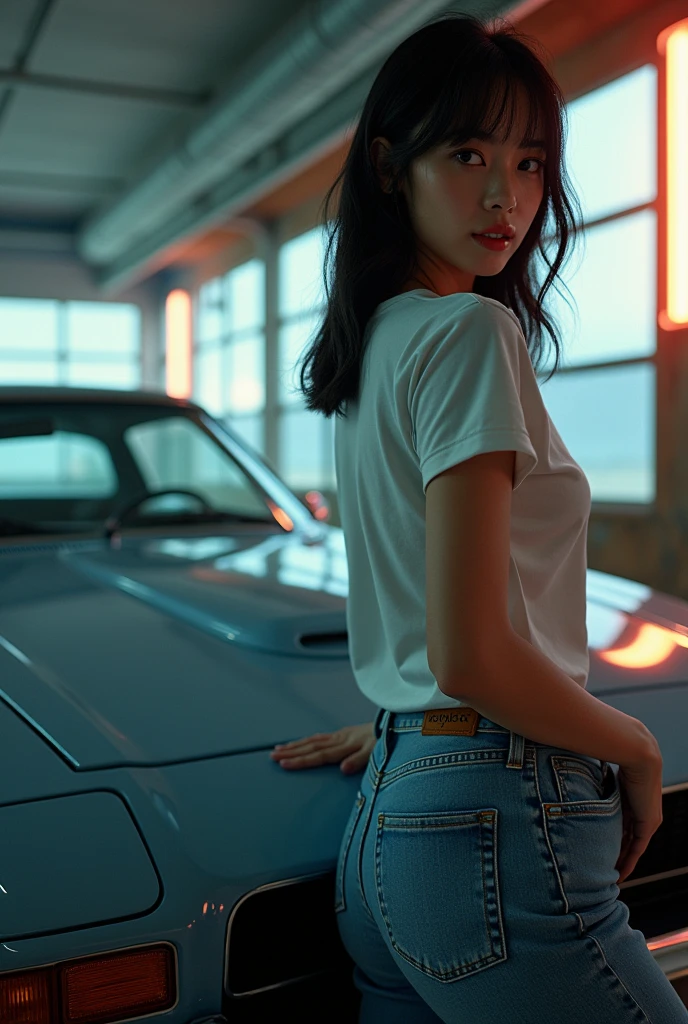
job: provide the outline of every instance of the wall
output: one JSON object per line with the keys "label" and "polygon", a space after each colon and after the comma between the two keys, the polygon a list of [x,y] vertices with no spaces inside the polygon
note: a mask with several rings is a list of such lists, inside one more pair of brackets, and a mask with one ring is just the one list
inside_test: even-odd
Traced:
{"label": "wall", "polygon": [[[589,567],[633,579],[688,600],[688,463],[683,446],[688,434],[688,329],[666,332],[657,327],[657,497],[654,505],[639,512],[620,506],[602,511],[593,504],[588,531],[588,563]],[[661,98],[665,84],[655,42],[662,28],[688,16],[686,0],[649,4],[644,0],[611,0],[602,6],[595,0],[578,0],[574,6],[566,0],[554,0],[517,24],[517,29],[542,45],[553,73],[569,101],[647,62],[655,62],[660,70],[658,85]],[[288,206],[291,193],[298,198],[298,205],[280,217],[280,235],[282,223],[297,224],[302,232],[316,224],[316,210],[345,158],[345,145],[306,171],[298,183],[283,185],[277,197],[266,197],[249,212],[255,216],[276,216]],[[660,201],[658,239],[659,264],[657,269],[658,309],[662,309],[666,278],[665,251],[666,245],[665,212]],[[661,189],[666,178],[664,114],[660,103],[658,126],[658,180]],[[332,510],[331,522],[339,525],[335,494],[326,494]]]}
{"label": "wall", "polygon": [[47,237],[43,234],[32,241],[29,234],[4,232],[0,236],[0,297],[38,298],[89,301],[119,301],[135,303],[141,308],[142,342],[142,389],[165,390],[160,378],[159,364],[164,334],[164,292],[161,279],[156,277],[120,293],[104,295],[97,285],[92,270],[69,251],[68,243],[61,239]]}

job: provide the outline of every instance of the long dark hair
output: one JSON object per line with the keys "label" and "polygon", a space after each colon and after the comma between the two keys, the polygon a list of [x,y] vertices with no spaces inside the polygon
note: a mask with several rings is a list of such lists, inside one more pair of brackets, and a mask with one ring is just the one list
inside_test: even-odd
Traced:
{"label": "long dark hair", "polygon": [[[538,121],[547,150],[542,203],[523,241],[498,275],[475,277],[473,291],[501,302],[518,317],[536,370],[542,347],[542,327],[549,332],[557,354],[551,376],[559,367],[560,345],[554,325],[541,305],[564,260],[569,240],[582,222],[580,206],[565,171],[563,124],[566,114],[564,95],[540,59],[510,23],[501,18],[491,25],[471,16],[446,11],[403,41],[384,62],[368,94],[342,170],[324,198],[322,227],[327,228],[332,197],[341,182],[337,215],[331,224],[323,268],[326,308],[315,338],[307,352],[299,377],[308,410],[346,416],[345,402],[357,399],[366,325],[377,305],[398,293],[417,269],[417,244],[400,182],[412,189],[410,164],[428,150],[444,144],[461,145],[481,130],[493,133],[502,126],[507,98],[511,97],[506,138],[511,133],[517,87],[522,84],[529,101],[528,134]],[[370,154],[371,142],[379,135],[390,141],[389,162],[385,169],[393,188],[390,196],[384,192]],[[541,236],[550,201],[553,220],[552,239],[559,244],[553,264],[549,262]],[[535,264],[538,251],[550,270],[536,296]],[[329,271],[335,236],[334,270]],[[497,108],[497,119],[488,124],[488,117]],[[304,383],[309,366],[310,385]]]}

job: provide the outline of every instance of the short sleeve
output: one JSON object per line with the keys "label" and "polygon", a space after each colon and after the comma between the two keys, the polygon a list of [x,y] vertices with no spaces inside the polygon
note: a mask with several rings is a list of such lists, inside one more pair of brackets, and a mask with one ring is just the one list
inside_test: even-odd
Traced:
{"label": "short sleeve", "polygon": [[415,363],[409,379],[408,405],[424,493],[431,479],[452,466],[483,452],[510,450],[516,451],[513,490],[517,488],[538,463],[537,454],[528,430],[521,395],[522,374],[529,374],[527,394],[537,387],[527,348],[518,322],[508,309],[475,300],[475,305],[458,310],[454,316],[435,324],[419,342],[414,353]]}

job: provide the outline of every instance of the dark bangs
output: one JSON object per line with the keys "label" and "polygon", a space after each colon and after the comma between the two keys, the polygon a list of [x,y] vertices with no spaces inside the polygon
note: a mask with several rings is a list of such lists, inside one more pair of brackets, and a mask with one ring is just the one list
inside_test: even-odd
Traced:
{"label": "dark bangs", "polygon": [[[424,83],[426,92],[417,97],[418,127],[406,146],[399,144],[396,150],[405,165],[422,156],[429,150],[443,146],[458,147],[473,139],[504,141],[510,140],[517,111],[517,98],[525,98],[528,111],[525,136],[516,143],[520,146],[530,146],[539,141],[548,152],[557,153],[561,147],[560,112],[554,97],[548,94],[533,62],[517,59],[518,49],[511,59],[503,49],[487,43],[482,48],[470,49],[452,64],[449,75],[441,81]],[[440,75],[444,71],[440,62]]]}
{"label": "dark bangs", "polygon": [[[525,136],[515,145],[532,145],[540,139],[546,151],[543,199],[524,239],[499,274],[475,278],[472,292],[495,299],[514,312],[520,322],[535,370],[539,365],[544,330],[549,334],[556,354],[551,377],[559,367],[561,348],[556,325],[545,309],[544,297],[555,281],[583,217],[564,167],[565,101],[559,87],[536,52],[537,43],[519,35],[510,23],[499,21],[494,28],[475,17],[450,12],[437,17],[401,43],[384,62],[368,94],[343,167],[324,200],[322,222],[329,231],[323,273],[327,304],[315,337],[305,355],[300,381],[307,409],[346,416],[346,404],[357,399],[367,323],[378,304],[399,293],[417,269],[417,245],[401,183],[413,194],[412,163],[427,152],[443,146],[459,147],[471,139],[510,140],[519,101],[527,101],[528,112]],[[371,144],[378,135],[390,141],[387,161],[382,167],[393,187],[390,195],[384,192],[370,154]],[[538,259],[550,270],[540,288],[535,281]],[[338,210],[333,218],[328,209],[339,189]],[[555,246],[555,259],[550,263],[547,240]],[[544,234],[547,215],[549,240]]]}

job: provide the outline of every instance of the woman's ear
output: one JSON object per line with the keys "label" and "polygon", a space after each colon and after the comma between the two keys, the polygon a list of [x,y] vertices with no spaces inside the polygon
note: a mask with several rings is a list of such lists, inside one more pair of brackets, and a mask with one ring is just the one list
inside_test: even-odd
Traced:
{"label": "woman's ear", "polygon": [[389,175],[389,161],[390,143],[383,137],[377,136],[371,144],[370,151],[371,159],[376,169],[377,174],[382,190],[388,193],[392,192],[392,185]]}

